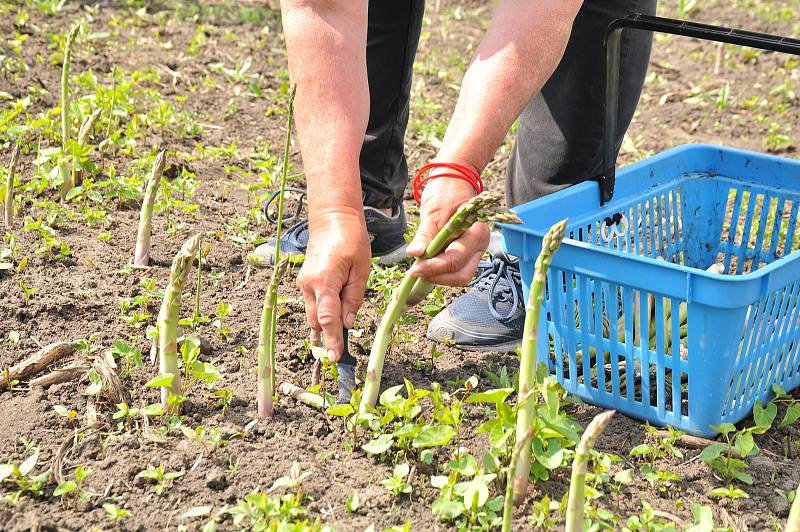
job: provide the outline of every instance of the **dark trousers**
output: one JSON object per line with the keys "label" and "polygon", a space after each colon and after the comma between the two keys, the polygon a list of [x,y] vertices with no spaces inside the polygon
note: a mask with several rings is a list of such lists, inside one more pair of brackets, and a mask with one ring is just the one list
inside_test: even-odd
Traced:
{"label": "dark trousers", "polygon": [[[606,28],[611,21],[634,12],[655,14],[657,0],[586,0],[575,21],[563,59],[540,93],[528,104],[520,117],[516,141],[508,166],[507,197],[509,205],[514,206],[597,176],[602,167],[603,101],[603,39]],[[413,66],[422,24],[425,0],[371,0],[369,4],[369,24],[367,46],[367,62],[370,93],[370,117],[361,153],[360,163],[365,204],[378,208],[394,207],[402,201],[409,171],[404,152],[404,136],[408,121]],[[620,69],[619,135],[616,140],[618,149],[638,103],[649,61],[652,37],[650,33],[629,30],[623,33]]]}

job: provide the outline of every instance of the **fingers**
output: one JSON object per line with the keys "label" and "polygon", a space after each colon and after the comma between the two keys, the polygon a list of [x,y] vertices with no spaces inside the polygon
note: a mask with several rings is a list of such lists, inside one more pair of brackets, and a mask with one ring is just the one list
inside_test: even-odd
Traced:
{"label": "fingers", "polygon": [[365,290],[365,285],[363,281],[359,279],[352,279],[353,274],[341,291],[341,313],[344,328],[351,329],[354,327],[357,313],[362,304]]}
{"label": "fingers", "polygon": [[342,318],[342,306],[340,298],[340,294],[335,291],[323,289],[316,292],[316,317],[324,336],[325,346],[328,351],[328,357],[331,362],[338,362],[343,351],[344,347],[342,332],[343,327]]}
{"label": "fingers", "polygon": [[488,229],[485,224],[479,224],[469,229],[462,237],[453,242],[441,253],[435,257],[418,262],[411,269],[411,275],[421,277],[433,283],[451,286],[464,286],[470,281],[476,271],[478,262],[488,245],[489,236]]}
{"label": "fingers", "polygon": [[440,216],[432,213],[430,214],[423,214],[421,218],[420,224],[412,241],[407,247],[406,251],[409,256],[416,257],[422,256],[425,252],[429,243],[436,235],[441,228],[443,224]]}

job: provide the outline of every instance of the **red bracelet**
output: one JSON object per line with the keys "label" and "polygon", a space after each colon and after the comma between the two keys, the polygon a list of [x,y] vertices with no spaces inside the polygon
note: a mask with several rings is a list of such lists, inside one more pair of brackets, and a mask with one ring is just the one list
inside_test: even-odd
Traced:
{"label": "red bracelet", "polygon": [[[462,179],[471,184],[477,194],[483,193],[484,185],[480,175],[476,169],[459,163],[433,162],[425,165],[419,170],[414,179],[412,184],[414,198],[419,206],[421,203],[421,196],[427,182],[433,179],[442,177]],[[439,173],[433,176],[427,174],[432,170],[441,168],[450,170],[450,172]]]}

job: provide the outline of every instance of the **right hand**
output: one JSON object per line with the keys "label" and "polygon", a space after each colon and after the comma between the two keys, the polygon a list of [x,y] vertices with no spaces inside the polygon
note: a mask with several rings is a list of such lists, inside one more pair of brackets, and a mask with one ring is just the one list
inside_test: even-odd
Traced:
{"label": "right hand", "polygon": [[[466,286],[474,276],[480,259],[486,250],[489,242],[489,227],[483,223],[476,223],[434,257],[417,262],[409,269],[412,276],[423,278],[433,284],[448,286]],[[440,177],[429,182],[422,193],[420,211],[420,224],[414,239],[407,248],[408,255],[414,257],[422,257],[428,245],[459,207],[476,195],[472,186],[461,179]]]}
{"label": "right hand", "polygon": [[357,312],[362,305],[366,284],[370,271],[371,248],[362,209],[343,208],[319,213],[310,217],[308,245],[303,266],[298,276],[297,283],[304,295],[307,320],[312,329],[323,333],[329,361],[338,362],[345,348],[342,330],[353,328]]}

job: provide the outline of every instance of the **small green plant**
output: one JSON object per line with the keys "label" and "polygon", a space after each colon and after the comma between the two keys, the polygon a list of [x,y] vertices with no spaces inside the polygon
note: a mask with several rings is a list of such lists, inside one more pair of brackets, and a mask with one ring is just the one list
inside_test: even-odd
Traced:
{"label": "small green plant", "polygon": [[42,496],[44,487],[50,479],[51,474],[51,470],[49,469],[37,475],[33,475],[33,471],[37,465],[39,458],[39,447],[32,447],[32,454],[27,458],[18,464],[12,462],[3,464],[0,464],[0,484],[9,482],[16,486],[17,492],[8,500],[15,502],[22,493],[29,493],[36,496]]}
{"label": "small green plant", "polygon": [[131,512],[112,503],[103,503],[103,508],[106,513],[109,520],[113,522],[117,522],[132,516]]}
{"label": "small green plant", "polygon": [[225,321],[230,314],[232,309],[231,305],[221,300],[217,305],[215,311],[215,318],[211,324],[226,341],[229,339],[231,332],[231,328],[225,324]]}
{"label": "small green plant", "polygon": [[84,500],[89,500],[89,494],[83,491],[84,482],[91,472],[90,468],[83,466],[77,466],[73,474],[74,480],[67,480],[59,484],[55,489],[53,493],[53,496],[65,498],[64,497],[75,495]]}
{"label": "small green plant", "polygon": [[732,423],[724,423],[713,428],[722,434],[727,443],[715,443],[705,448],[699,455],[700,459],[709,465],[722,476],[726,483],[737,481],[750,485],[754,482],[752,478],[745,470],[748,466],[745,459],[758,453],[759,449],[754,439],[754,434],[763,434],[769,430],[777,414],[777,407],[774,403],[770,403],[764,407],[759,400],[754,407],[753,414],[755,426],[738,431]]}
{"label": "small green plant", "polygon": [[410,465],[406,462],[396,465],[394,468],[391,476],[381,481],[381,483],[387,491],[396,497],[402,494],[410,494],[412,491],[412,486],[407,481],[410,474]]}
{"label": "small green plant", "polygon": [[357,491],[353,491],[345,500],[345,507],[348,513],[351,514],[355,513],[359,508],[361,503],[360,502],[360,497]]}
{"label": "small green plant", "polygon": [[167,488],[175,479],[182,477],[186,473],[184,471],[176,472],[165,471],[165,470],[162,464],[157,467],[150,466],[145,470],[139,473],[137,476],[155,482],[154,490],[157,495],[161,495],[166,487]]}
{"label": "small green plant", "polygon": [[712,489],[709,493],[709,497],[719,498],[736,499],[745,498],[749,498],[748,493],[741,489],[733,486],[734,485],[730,485],[726,488],[718,488]]}

